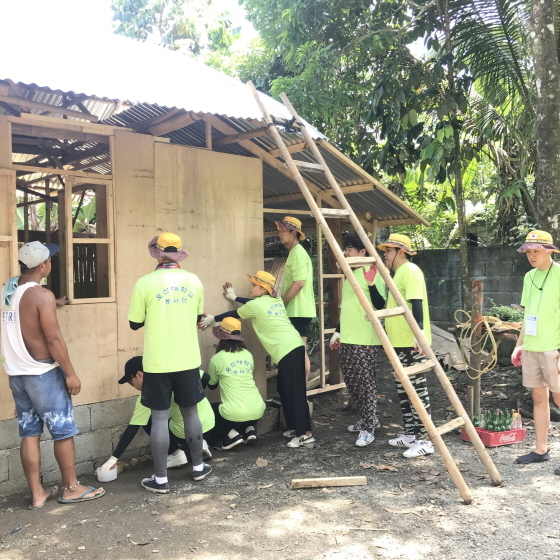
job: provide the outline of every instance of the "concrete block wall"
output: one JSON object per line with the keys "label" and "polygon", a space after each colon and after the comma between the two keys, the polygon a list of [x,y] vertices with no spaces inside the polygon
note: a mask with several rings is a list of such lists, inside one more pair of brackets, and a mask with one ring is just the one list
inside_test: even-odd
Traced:
{"label": "concrete block wall", "polygon": [[[524,275],[531,267],[525,255],[517,252],[515,247],[499,246],[501,247],[469,247],[469,259],[472,280],[480,280],[484,282],[484,311],[494,305],[502,305],[519,304],[521,296]],[[458,249],[420,251],[412,260],[423,270],[426,278],[431,320],[443,329],[455,324],[454,311],[461,308],[460,295],[460,257]]]}
{"label": "concrete block wall", "polygon": [[[93,473],[95,468],[110,456],[131,417],[137,397],[131,397],[92,404],[76,406],[74,410],[76,423],[80,433],[74,438],[76,450],[76,467],[78,476]],[[0,496],[25,489],[27,486],[20,460],[20,442],[17,419],[0,421]],[[43,483],[60,482],[60,473],[54,455],[53,441],[46,429],[41,438],[41,474]],[[143,456],[149,453],[149,438],[141,429],[121,459],[126,461],[133,457]]]}
{"label": "concrete block wall", "polygon": [[[132,415],[137,397],[132,397],[98,403],[74,407],[75,420],[80,433],[74,437],[76,452],[76,465],[77,475],[90,474],[108,458],[117,444]],[[20,459],[20,442],[17,419],[0,421],[0,496],[27,489],[27,485]],[[53,441],[46,429],[40,441],[42,462],[41,469],[42,482],[46,484],[60,481],[60,473],[54,456]],[[141,428],[121,459],[126,462],[132,458],[150,454],[149,437]],[[267,408],[263,417],[258,424],[258,434],[264,434],[278,429],[280,411],[275,408]]]}

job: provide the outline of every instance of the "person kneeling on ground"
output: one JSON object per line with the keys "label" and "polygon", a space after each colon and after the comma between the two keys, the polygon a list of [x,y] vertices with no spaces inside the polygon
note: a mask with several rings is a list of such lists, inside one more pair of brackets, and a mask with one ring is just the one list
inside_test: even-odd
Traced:
{"label": "person kneeling on ground", "polygon": [[[516,462],[522,464],[546,461],[550,459],[547,442],[550,419],[549,392],[553,394],[554,401],[560,408],[560,378],[558,366],[560,347],[560,266],[552,260],[552,253],[560,251],[553,243],[551,234],[539,230],[528,233],[524,244],[516,251],[526,253],[528,260],[534,269],[525,274],[521,301],[521,305],[524,309],[524,319],[522,329],[512,356],[512,361],[515,366],[522,365],[522,381],[524,386],[531,389],[534,406],[534,422],[536,441],[535,450],[517,458]],[[560,466],[554,472],[560,476]]]}
{"label": "person kneeling on ground", "polygon": [[311,432],[311,420],[306,395],[305,368],[305,347],[298,333],[288,318],[282,299],[278,297],[274,288],[277,278],[265,271],[258,271],[254,276],[246,275],[252,284],[250,292],[254,299],[237,297],[230,282],[224,285],[224,296],[242,304],[239,309],[214,316],[206,314],[198,324],[202,330],[228,317],[251,319],[254,330],[263,346],[271,357],[272,361],[278,364],[277,387],[286,420],[288,430],[283,434],[291,439],[287,447],[296,448],[314,445],[315,441]]}
{"label": "person kneeling on ground", "polygon": [[217,446],[221,444],[217,449],[228,450],[244,443],[255,443],[257,438],[256,431],[257,422],[264,414],[265,404],[256,386],[253,376],[254,362],[252,354],[246,349],[241,332],[241,321],[232,317],[227,317],[222,320],[221,325],[212,327],[214,336],[220,340],[216,353],[210,361],[209,368],[210,379],[207,386],[212,390],[217,388],[219,383],[222,402],[212,404],[216,420],[216,425],[207,436],[211,445]]}
{"label": "person kneeling on ground", "polygon": [[[169,434],[170,442],[167,460],[167,469],[178,467],[189,463],[190,452],[184,436],[184,427],[183,418],[178,406],[172,397],[169,419]],[[102,469],[112,469],[116,467],[117,462],[135,437],[141,426],[149,436],[151,432],[151,410],[141,404],[141,395],[139,395],[130,421],[123,433],[109,460],[103,464]],[[122,384],[128,383],[138,391],[142,391],[143,379],[144,375],[141,356],[135,356],[125,363],[125,373],[117,383]],[[214,414],[210,402],[206,398],[197,404],[197,410],[202,426],[203,432],[207,432],[213,428],[215,424]],[[207,443],[203,440],[203,458],[212,459]],[[204,388],[209,380],[209,375],[200,370],[202,384]]]}
{"label": "person kneeling on ground", "polygon": [[[359,447],[365,447],[373,443],[375,439],[374,431],[379,424],[376,416],[377,396],[376,374],[378,353],[380,341],[349,281],[345,279],[342,290],[340,322],[330,341],[331,350],[340,347],[340,365],[347,388],[361,416],[360,421],[348,427],[348,432],[359,432],[355,445]],[[382,309],[385,305],[385,300],[381,294],[385,294],[385,284],[375,265],[366,270],[363,266],[352,271],[366,298],[372,305],[374,309]],[[367,251],[358,235],[354,233],[348,233],[344,239],[344,251],[346,257],[367,257]]]}

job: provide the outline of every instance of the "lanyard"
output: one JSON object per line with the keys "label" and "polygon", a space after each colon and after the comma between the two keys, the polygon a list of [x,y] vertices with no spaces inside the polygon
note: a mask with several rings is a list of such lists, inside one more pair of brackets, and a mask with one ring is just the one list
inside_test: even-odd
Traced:
{"label": "lanyard", "polygon": [[544,280],[539,288],[534,282],[534,277],[536,276],[537,272],[536,270],[532,278],[530,275],[529,277],[531,281],[531,285],[529,297],[529,302],[531,302],[532,288],[533,286],[540,291],[539,303],[538,304],[537,308],[536,313],[538,313],[540,307],[541,299],[542,301],[543,290],[548,277],[551,270],[554,265],[554,263],[552,263],[548,270]]}

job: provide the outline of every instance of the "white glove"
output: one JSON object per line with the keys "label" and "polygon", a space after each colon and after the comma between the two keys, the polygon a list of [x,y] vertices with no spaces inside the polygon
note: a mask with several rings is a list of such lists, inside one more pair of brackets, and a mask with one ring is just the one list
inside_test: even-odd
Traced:
{"label": "white glove", "polygon": [[237,297],[233,287],[230,283],[227,283],[223,285],[224,291],[224,295],[227,299],[231,301],[235,301]]}
{"label": "white glove", "polygon": [[204,330],[209,327],[213,325],[215,322],[214,316],[209,314],[205,314],[207,315],[204,315],[200,322],[198,324],[201,329]]}
{"label": "white glove", "polygon": [[115,468],[117,464],[118,459],[116,457],[112,456],[101,466],[102,471],[103,470],[110,470]]}
{"label": "white glove", "polygon": [[335,332],[331,338],[330,343],[330,348],[331,350],[335,350],[339,348],[340,346],[340,333],[336,332]]}

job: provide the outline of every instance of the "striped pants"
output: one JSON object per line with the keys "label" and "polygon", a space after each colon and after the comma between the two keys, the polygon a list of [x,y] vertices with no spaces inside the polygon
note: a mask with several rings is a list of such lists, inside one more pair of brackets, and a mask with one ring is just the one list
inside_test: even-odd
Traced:
{"label": "striped pants", "polygon": [[377,397],[376,375],[378,346],[357,345],[341,343],[340,348],[340,364],[344,380],[349,393],[352,398],[361,417],[362,429],[371,433],[375,432]]}
{"label": "striped pants", "polygon": [[[426,435],[426,430],[400,381],[395,378],[397,392],[403,418],[404,432],[407,435],[414,435],[419,439],[425,439]],[[425,373],[422,373],[408,377],[428,414],[431,414],[431,408]],[[423,362],[427,359],[424,355],[417,352],[411,347],[395,347],[394,349],[402,365],[406,367]]]}

